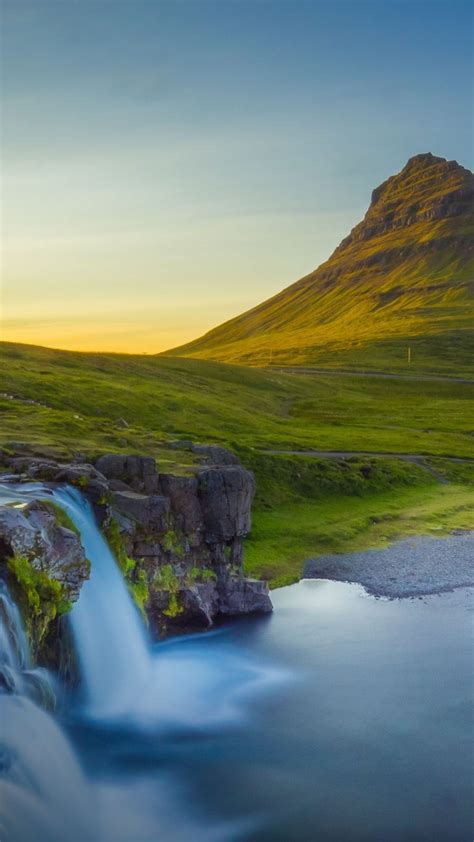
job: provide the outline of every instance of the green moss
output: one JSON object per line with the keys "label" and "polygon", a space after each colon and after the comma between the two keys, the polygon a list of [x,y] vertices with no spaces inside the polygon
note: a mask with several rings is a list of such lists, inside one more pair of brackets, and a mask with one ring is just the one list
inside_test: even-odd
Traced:
{"label": "green moss", "polygon": [[184,610],[182,606],[179,605],[177,594],[173,593],[170,596],[167,608],[163,611],[164,615],[170,618],[174,618],[183,613]]}
{"label": "green moss", "polygon": [[75,533],[78,536],[80,536],[80,532],[79,530],[67,513],[62,507],[57,504],[53,502],[48,500],[49,501],[44,501],[44,505],[46,505],[54,511],[56,523],[60,526],[64,527]]}
{"label": "green moss", "polygon": [[217,577],[216,572],[210,569],[202,569],[201,572],[200,576],[202,581],[205,582],[212,581],[216,581]]}
{"label": "green moss", "polygon": [[180,582],[171,564],[167,564],[158,568],[155,573],[153,578],[153,582],[157,589],[177,593],[180,588]]}
{"label": "green moss", "polygon": [[127,585],[130,593],[146,622],[147,618],[145,608],[149,598],[149,588],[147,579],[144,569],[139,569],[133,579],[127,581]]}
{"label": "green moss", "polygon": [[119,526],[116,520],[112,518],[105,532],[108,543],[125,578],[129,577],[135,569],[136,565],[136,560],[128,556],[125,549],[121,535]]}
{"label": "green moss", "polygon": [[147,621],[147,617],[145,607],[149,598],[149,588],[145,570],[137,568],[137,560],[130,557],[126,552],[121,535],[119,526],[116,520],[112,518],[106,530],[106,538],[119,566],[129,591],[144,620]]}
{"label": "green moss", "polygon": [[203,583],[217,580],[217,576],[215,572],[208,568],[194,567],[186,572],[185,577],[186,586],[191,586],[197,583]]}
{"label": "green moss", "polygon": [[71,604],[66,597],[62,584],[49,576],[46,572],[33,567],[29,559],[22,555],[15,555],[7,560],[7,566],[10,584],[21,612],[27,634],[34,649],[39,646],[47,630],[49,623],[57,617],[66,613],[71,609]]}
{"label": "green moss", "polygon": [[179,605],[178,595],[181,588],[181,583],[170,563],[159,568],[154,575],[153,584],[158,589],[169,593],[169,597],[168,604],[163,613],[168,617],[172,618],[177,616],[182,613],[184,609]]}
{"label": "green moss", "polygon": [[165,551],[171,553],[180,558],[184,558],[185,552],[182,541],[175,531],[170,529],[165,534],[162,540],[162,546]]}

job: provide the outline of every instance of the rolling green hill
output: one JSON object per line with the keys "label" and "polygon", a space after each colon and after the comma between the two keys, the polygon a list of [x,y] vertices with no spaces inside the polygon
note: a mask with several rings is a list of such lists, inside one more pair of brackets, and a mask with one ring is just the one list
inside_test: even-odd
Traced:
{"label": "rolling green hill", "polygon": [[472,412],[473,384],[461,381],[356,376],[339,373],[304,376],[193,359],[116,354],[85,354],[0,342],[0,471],[2,454],[28,450],[48,455],[83,455],[88,459],[106,451],[154,455],[161,471],[186,471],[194,458],[186,440],[218,442],[233,449],[255,473],[257,482],[253,532],[247,544],[247,568],[250,573],[270,578],[274,585],[297,579],[303,560],[312,554],[383,544],[401,535],[470,527],[474,524],[473,501],[474,463]]}
{"label": "rolling green hill", "polygon": [[474,311],[474,175],[456,162],[433,156],[428,153],[411,158],[401,172],[390,178],[373,191],[371,203],[365,217],[341,243],[329,259],[313,272],[262,304],[214,329],[201,338],[167,353],[248,365],[311,366],[392,371],[408,370],[408,346],[411,354],[410,371],[465,374],[472,370]]}

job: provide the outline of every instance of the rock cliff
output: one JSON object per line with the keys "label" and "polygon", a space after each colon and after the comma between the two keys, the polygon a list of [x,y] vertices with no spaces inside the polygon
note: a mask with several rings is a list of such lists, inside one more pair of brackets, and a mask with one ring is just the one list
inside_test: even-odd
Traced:
{"label": "rock cliff", "polygon": [[[3,457],[5,467],[16,481],[39,480],[53,485],[66,483],[78,487],[91,503],[97,519],[113,550],[132,594],[155,635],[176,631],[209,627],[218,616],[231,616],[272,610],[267,583],[245,578],[243,574],[243,542],[251,527],[251,508],[254,492],[254,478],[232,454],[220,447],[188,444],[197,459],[196,464],[176,472],[160,472],[154,458],[135,455],[104,454],[94,460],[63,463],[36,455],[18,455]],[[88,565],[77,535],[67,526],[58,522],[60,514],[48,504],[34,502],[22,509],[4,508],[0,511],[0,577],[12,579],[12,558],[24,557],[61,585],[61,597],[68,603],[77,599],[81,585],[88,574]]]}

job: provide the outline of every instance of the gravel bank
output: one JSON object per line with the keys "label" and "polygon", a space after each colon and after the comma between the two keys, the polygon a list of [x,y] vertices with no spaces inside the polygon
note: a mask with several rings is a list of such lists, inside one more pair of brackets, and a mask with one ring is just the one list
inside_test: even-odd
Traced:
{"label": "gravel bank", "polygon": [[305,564],[303,578],[322,578],[362,584],[370,594],[394,598],[410,597],[450,591],[456,588],[474,585],[474,530],[441,538],[421,537],[397,542],[387,548],[337,555],[323,556],[308,560]]}

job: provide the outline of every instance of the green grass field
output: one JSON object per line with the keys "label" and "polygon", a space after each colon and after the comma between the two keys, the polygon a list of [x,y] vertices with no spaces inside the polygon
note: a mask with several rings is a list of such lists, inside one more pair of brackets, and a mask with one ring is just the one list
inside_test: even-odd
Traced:
{"label": "green grass field", "polygon": [[290,503],[285,507],[283,518],[280,508],[265,510],[257,509],[253,529],[246,548],[246,565],[249,575],[268,579],[274,587],[288,584],[300,578],[304,560],[318,555],[340,553],[386,546],[394,540],[412,535],[424,534],[443,535],[456,528],[469,529],[474,528],[474,490],[472,486],[454,484],[446,486],[422,484],[413,487],[397,487],[390,490],[361,496],[340,496],[332,494],[321,500]]}
{"label": "green grass field", "polygon": [[[66,455],[82,452],[88,459],[104,451],[135,452],[154,455],[162,470],[184,470],[193,459],[185,444],[178,450],[171,444],[178,439],[220,443],[233,449],[257,476],[253,534],[248,542],[247,569],[278,584],[298,577],[304,558],[322,552],[366,546],[412,532],[474,526],[472,510],[474,468],[468,461],[456,462],[451,458],[474,459],[472,412],[473,385],[463,382],[352,377],[348,374],[303,376],[197,360],[160,357],[74,353],[5,343],[0,346],[1,382],[1,447],[12,450],[20,442]],[[268,450],[362,451],[390,454],[394,457],[313,458],[295,454],[269,455]],[[396,458],[396,454],[412,454],[420,458],[416,464]]]}

